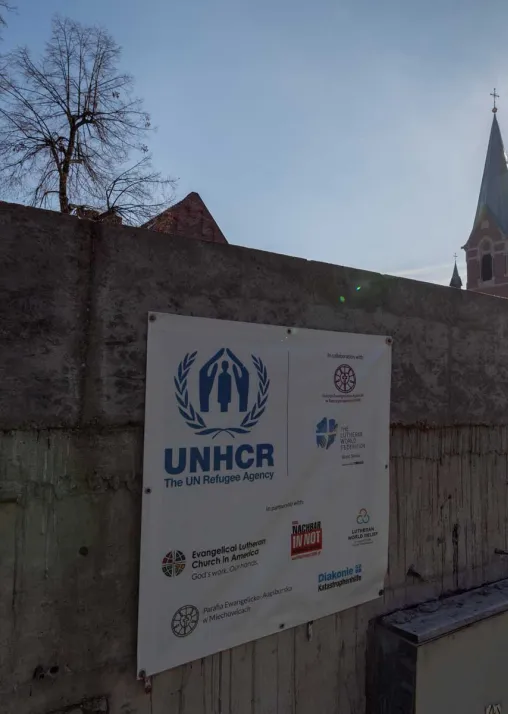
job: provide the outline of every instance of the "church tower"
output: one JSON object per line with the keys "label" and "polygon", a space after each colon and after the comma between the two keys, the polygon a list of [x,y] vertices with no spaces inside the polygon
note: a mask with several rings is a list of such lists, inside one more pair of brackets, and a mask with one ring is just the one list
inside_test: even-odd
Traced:
{"label": "church tower", "polygon": [[494,89],[493,119],[476,213],[471,234],[463,248],[466,254],[467,274],[467,289],[508,298],[508,167],[499,125],[497,120],[496,93]]}

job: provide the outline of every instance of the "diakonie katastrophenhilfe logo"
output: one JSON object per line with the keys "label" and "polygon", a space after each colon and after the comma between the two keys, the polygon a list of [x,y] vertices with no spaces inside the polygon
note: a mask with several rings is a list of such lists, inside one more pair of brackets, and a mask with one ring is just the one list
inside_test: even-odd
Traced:
{"label": "diakonie katastrophenhilfe logo", "polygon": [[[199,410],[190,402],[188,381],[198,356],[198,352],[187,353],[179,364],[174,381],[176,389],[175,394],[179,412],[186,423],[197,435],[215,437],[221,433],[226,433],[233,438],[237,435],[249,433],[257,424],[263,415],[267,405],[270,383],[266,367],[259,357],[251,355],[252,362],[257,380],[257,392],[253,405],[249,408],[252,383],[252,374],[238,357],[228,348],[222,348],[199,368],[198,378]],[[203,417],[209,413],[217,408],[222,414],[231,415],[231,425],[225,426],[212,423],[213,417]],[[217,404],[212,404],[213,398]]]}

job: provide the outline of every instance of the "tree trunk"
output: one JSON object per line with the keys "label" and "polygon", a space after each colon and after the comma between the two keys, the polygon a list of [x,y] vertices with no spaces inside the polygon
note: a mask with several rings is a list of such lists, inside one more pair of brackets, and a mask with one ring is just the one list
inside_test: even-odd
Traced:
{"label": "tree trunk", "polygon": [[70,207],[67,195],[67,175],[62,173],[60,174],[59,189],[59,196],[60,212],[64,214],[70,214]]}
{"label": "tree trunk", "polygon": [[76,131],[75,127],[71,125],[68,143],[63,162],[62,162],[59,174],[59,193],[60,213],[68,214],[71,212],[68,197],[68,178],[70,166],[74,151],[76,136]]}

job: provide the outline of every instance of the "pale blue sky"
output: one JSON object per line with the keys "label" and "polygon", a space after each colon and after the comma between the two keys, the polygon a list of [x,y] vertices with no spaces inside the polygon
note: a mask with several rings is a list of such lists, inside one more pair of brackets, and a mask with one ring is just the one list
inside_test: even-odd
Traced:
{"label": "pale blue sky", "polygon": [[158,129],[150,142],[157,168],[179,178],[178,198],[193,190],[199,192],[231,243],[323,261],[440,282],[449,282],[455,250],[461,255],[461,271],[464,279],[462,250],[472,225],[492,116],[490,93],[495,85],[500,95],[498,116],[502,133],[508,137],[508,3],[504,0],[383,0],[142,0],[17,0],[18,13],[10,16],[2,48],[25,43],[37,53],[49,35],[51,15],[56,11],[87,23],[104,25],[123,47],[123,68],[134,75],[138,92]]}

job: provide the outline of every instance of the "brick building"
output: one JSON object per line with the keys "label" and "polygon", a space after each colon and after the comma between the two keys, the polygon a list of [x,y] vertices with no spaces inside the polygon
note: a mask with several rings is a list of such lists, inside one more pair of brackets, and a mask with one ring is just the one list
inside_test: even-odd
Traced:
{"label": "brick building", "polygon": [[[508,173],[507,160],[497,118],[497,109],[494,103],[492,124],[476,213],[471,234],[463,247],[466,254],[467,276],[466,289],[504,297],[508,297]],[[450,285],[457,288],[463,287],[456,263]]]}
{"label": "brick building", "polygon": [[216,243],[229,243],[198,193],[192,191],[182,200],[148,221],[142,227],[147,229],[169,234]]}

